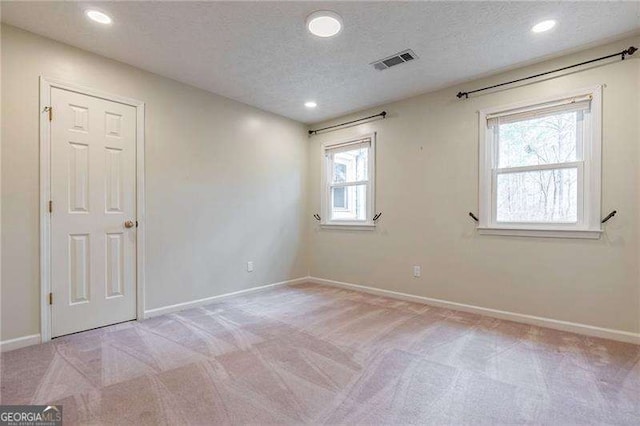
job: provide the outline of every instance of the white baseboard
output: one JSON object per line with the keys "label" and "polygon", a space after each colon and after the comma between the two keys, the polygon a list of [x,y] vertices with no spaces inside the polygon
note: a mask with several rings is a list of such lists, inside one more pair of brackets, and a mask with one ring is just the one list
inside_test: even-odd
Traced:
{"label": "white baseboard", "polygon": [[483,315],[505,320],[528,324],[595,337],[603,338],[630,343],[640,344],[640,333],[635,333],[619,330],[597,327],[589,325],[558,320],[530,315],[511,312],[448,301],[403,293],[360,285],[313,277],[308,277],[305,281],[353,290],[418,303]]}
{"label": "white baseboard", "polygon": [[[165,314],[205,305],[214,301],[238,295],[262,291],[279,286],[300,284],[308,282],[343,288],[413,302],[488,316],[500,319],[523,323],[580,334],[636,344],[640,344],[640,333],[635,333],[546,318],[487,308],[393,291],[337,281],[308,276],[224,294],[149,310],[145,311],[145,319]],[[5,352],[41,343],[41,334],[34,334],[4,341],[0,341],[0,352]]]}
{"label": "white baseboard", "polygon": [[274,283],[233,292],[195,300],[148,310],[145,310],[144,315],[145,318],[151,318],[157,316],[180,311],[201,306],[226,298],[255,292],[259,292],[279,286],[300,284],[309,281],[309,277],[302,277],[300,278]]}
{"label": "white baseboard", "polygon": [[6,352],[17,349],[41,343],[41,334],[34,334],[4,341],[0,341],[0,352]]}
{"label": "white baseboard", "polygon": [[[220,299],[249,293],[262,291],[279,286],[300,284],[305,282],[309,282],[309,276],[295,279],[279,282],[220,295],[177,304],[149,310],[145,310],[145,318],[148,318],[204,305]],[[0,352],[5,352],[41,343],[41,334],[34,334],[4,341],[0,341]]]}

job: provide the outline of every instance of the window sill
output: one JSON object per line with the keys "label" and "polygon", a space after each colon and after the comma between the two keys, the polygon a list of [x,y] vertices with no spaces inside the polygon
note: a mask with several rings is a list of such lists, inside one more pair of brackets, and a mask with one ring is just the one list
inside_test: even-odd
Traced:
{"label": "window sill", "polygon": [[603,231],[601,230],[587,230],[565,229],[545,229],[523,228],[505,228],[477,227],[479,234],[484,235],[516,236],[527,237],[550,238],[563,238],[586,239],[599,239]]}
{"label": "window sill", "polygon": [[375,224],[361,224],[347,223],[343,224],[337,223],[323,223],[319,225],[322,229],[335,230],[356,230],[371,231],[375,229]]}

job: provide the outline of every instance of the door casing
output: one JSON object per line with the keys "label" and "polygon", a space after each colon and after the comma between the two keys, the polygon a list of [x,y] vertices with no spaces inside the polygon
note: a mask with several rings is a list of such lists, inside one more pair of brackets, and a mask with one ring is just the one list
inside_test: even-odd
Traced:
{"label": "door casing", "polygon": [[51,306],[49,302],[49,294],[51,290],[51,215],[49,211],[49,202],[51,198],[51,177],[50,173],[51,155],[50,127],[49,114],[46,108],[51,105],[51,91],[53,87],[132,106],[136,109],[136,219],[138,223],[136,234],[136,314],[137,320],[144,319],[145,304],[144,300],[145,276],[145,202],[144,183],[145,103],[138,100],[111,94],[76,84],[40,76],[40,102],[39,106],[40,124],[40,285],[41,291],[40,304],[41,342],[51,341],[52,330],[51,313]]}

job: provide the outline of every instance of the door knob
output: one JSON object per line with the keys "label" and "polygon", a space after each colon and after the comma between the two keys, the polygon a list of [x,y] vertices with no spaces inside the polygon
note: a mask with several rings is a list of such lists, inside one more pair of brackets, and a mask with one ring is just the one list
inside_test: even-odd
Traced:
{"label": "door knob", "polygon": [[130,220],[126,221],[125,220],[124,226],[127,228],[132,228],[134,226],[134,222]]}

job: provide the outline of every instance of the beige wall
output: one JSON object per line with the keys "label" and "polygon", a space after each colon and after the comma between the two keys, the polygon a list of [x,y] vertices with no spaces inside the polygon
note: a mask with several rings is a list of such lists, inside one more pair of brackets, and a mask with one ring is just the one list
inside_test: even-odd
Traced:
{"label": "beige wall", "polygon": [[[39,333],[38,96],[39,74],[146,101],[147,265],[147,310],[307,275],[363,285],[485,307],[633,332],[640,332],[640,203],[638,166],[640,161],[640,57],[460,102],[454,95],[460,89],[469,89],[590,58],[640,43],[638,37],[498,76],[361,112],[353,118],[387,109],[388,119],[308,138],[304,126],[269,113],[7,26],[2,26],[2,253],[0,341]],[[603,214],[613,209],[619,210],[600,241],[479,236],[466,212],[477,211],[477,109],[553,94],[604,83]],[[384,212],[376,231],[340,231],[320,229],[309,217],[319,210],[320,146],[321,142],[377,131],[377,210]],[[422,265],[422,278],[412,278],[412,265]],[[245,271],[247,259],[255,261],[256,271],[250,274]]]}
{"label": "beige wall", "polygon": [[[387,110],[389,115],[387,119],[313,137],[310,153],[310,209],[317,213],[320,205],[320,146],[322,142],[377,131],[377,184],[376,210],[384,213],[375,231],[341,231],[321,229],[316,223],[312,227],[310,241],[312,276],[490,308],[633,332],[640,332],[639,226],[640,56],[620,62],[513,89],[477,96],[465,101],[455,99],[459,89],[472,89],[614,52],[640,43],[640,38],[635,38],[471,83],[376,108],[323,124],[327,125]],[[513,237],[479,236],[466,212],[478,210],[478,110],[559,93],[604,83],[603,177],[602,214],[617,208],[619,214],[605,226],[605,235],[599,240],[551,239]],[[422,278],[412,278],[412,265],[422,265]]]}
{"label": "beige wall", "polygon": [[[56,78],[146,102],[146,198],[147,220],[146,308],[150,309],[308,275],[305,252],[308,140],[303,125],[234,101],[8,26],[2,26],[2,177],[2,295],[0,341],[39,333],[39,138],[38,133],[39,75]],[[246,273],[247,260],[255,261],[255,272]]]}

